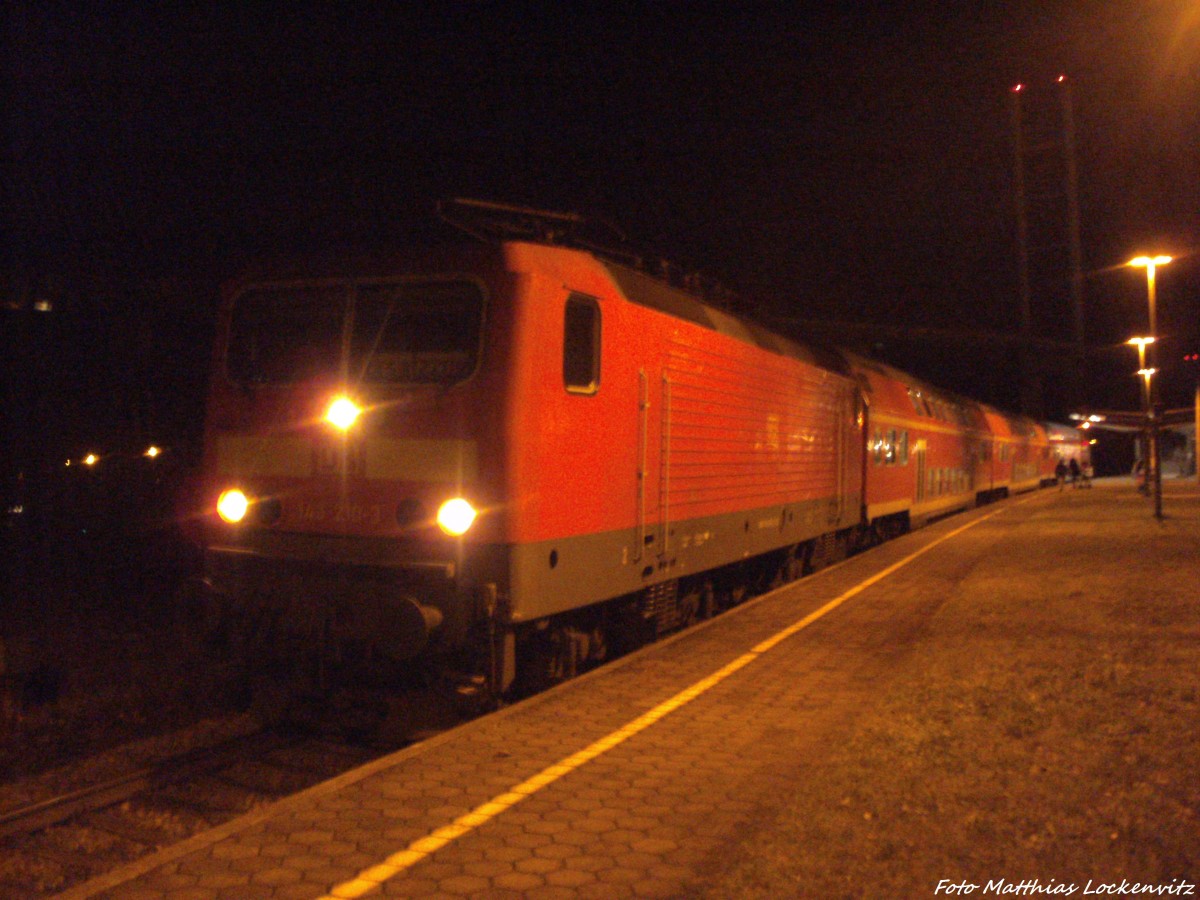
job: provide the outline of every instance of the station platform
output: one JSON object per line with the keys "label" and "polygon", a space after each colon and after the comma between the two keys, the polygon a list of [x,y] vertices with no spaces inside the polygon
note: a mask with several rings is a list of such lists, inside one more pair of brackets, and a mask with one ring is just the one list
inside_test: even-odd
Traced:
{"label": "station platform", "polygon": [[[1016,869],[980,872],[919,835],[906,845],[902,832],[937,827],[937,818],[863,813],[852,803],[826,800],[814,786],[845,774],[818,766],[854,738],[864,716],[879,712],[898,680],[915,676],[943,650],[968,658],[998,650],[994,640],[1015,609],[1048,610],[1053,603],[1097,604],[1100,596],[1193,590],[1200,584],[1200,489],[1193,480],[1166,484],[1162,522],[1127,481],[1098,482],[1090,489],[1046,489],[951,517],[749,602],[706,623],[536,697],[449,731],[62,894],[63,898],[299,900],[333,897],[571,897],[824,896],[827,889],[802,883],[788,861],[759,861],[757,874],[746,874],[745,859],[759,856],[788,817],[849,816],[850,825],[807,828],[804,853],[827,858],[830,869],[860,871],[844,883],[843,896],[934,896],[939,878],[1018,877]],[[914,864],[867,861],[880,841],[850,829],[869,829],[917,855]],[[909,757],[894,746],[899,762],[871,766],[871,779],[904,779]],[[890,871],[888,887],[870,873],[872,864]],[[1042,882],[1074,874],[1044,867]],[[1179,840],[1197,833],[1194,814]],[[1041,640],[1031,625],[1022,641]],[[803,806],[811,790],[818,806]]]}

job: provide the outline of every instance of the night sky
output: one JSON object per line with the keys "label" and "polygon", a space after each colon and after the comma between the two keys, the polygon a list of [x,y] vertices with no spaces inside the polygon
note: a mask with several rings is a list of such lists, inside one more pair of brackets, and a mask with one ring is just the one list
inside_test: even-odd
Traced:
{"label": "night sky", "polygon": [[[1087,325],[1089,356],[1087,402],[1130,409],[1138,402],[1131,350],[1112,346],[1147,328],[1145,275],[1116,267],[1140,252],[1164,252],[1179,257],[1158,276],[1165,398],[1170,406],[1189,402],[1194,375],[1169,360],[1200,349],[1200,266],[1189,254],[1200,245],[1200,6],[1195,1],[983,4],[661,4],[629,17],[581,11],[550,17],[527,14],[519,4],[202,4],[144,10],[16,1],[5,14],[4,314],[24,349],[9,358],[5,388],[8,423],[50,408],[79,424],[100,415],[121,429],[185,435],[198,416],[215,285],[254,255],[433,237],[435,200],[463,196],[582,213],[618,223],[636,244],[722,281],[773,321],[821,319],[980,331],[1013,331],[1018,320],[1011,87],[1023,81],[1029,122],[1057,120],[1060,75],[1069,77],[1075,124]],[[941,341],[936,347],[879,339],[875,350],[948,386],[1008,406],[1014,401],[1010,360]],[[1047,337],[1068,338],[1070,313],[1053,278],[1036,269],[1034,322]],[[29,305],[40,295],[55,298],[55,325],[35,321]],[[63,359],[90,372],[84,389],[64,387]],[[1052,218],[1062,198],[1036,201]],[[89,423],[66,431],[80,442]]]}

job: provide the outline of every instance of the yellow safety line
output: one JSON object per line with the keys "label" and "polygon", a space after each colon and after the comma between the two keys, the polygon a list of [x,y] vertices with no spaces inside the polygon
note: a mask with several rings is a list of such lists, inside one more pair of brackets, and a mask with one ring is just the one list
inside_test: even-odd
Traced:
{"label": "yellow safety line", "polygon": [[359,872],[355,878],[335,886],[319,900],[348,900],[362,896],[449,844],[486,823],[533,794],[629,739],[667,715],[700,696],[780,643],[824,616],[858,594],[950,539],[1011,507],[1007,506],[982,516],[934,540],[908,556],[882,570],[756,646],[749,651],[615,731],[545,769],[413,843],[376,865]]}

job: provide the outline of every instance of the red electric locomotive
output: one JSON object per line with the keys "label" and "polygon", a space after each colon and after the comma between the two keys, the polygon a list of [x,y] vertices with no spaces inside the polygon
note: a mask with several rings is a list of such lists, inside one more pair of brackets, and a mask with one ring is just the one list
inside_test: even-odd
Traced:
{"label": "red electric locomotive", "polygon": [[748,323],[610,254],[568,247],[520,229],[570,227],[575,217],[475,204],[488,212],[515,213],[519,226],[498,228],[508,238],[443,250],[259,269],[226,288],[221,306],[207,413],[203,471],[206,583],[216,617],[266,656],[350,663],[434,656],[500,695],[521,678],[533,687],[571,675],[581,664],[702,618],[754,585],[791,577],[863,543],[1053,478],[1054,457],[1045,428],[933,387],[892,368],[851,354],[803,345]]}
{"label": "red electric locomotive", "polygon": [[840,356],[816,351],[739,320],[654,277],[591,252],[519,240],[309,268],[264,268],[236,282],[224,294],[209,398],[203,471],[207,505],[206,577],[223,615],[276,650],[307,648],[335,660],[444,654],[487,677],[496,691],[508,689],[520,671],[542,680],[566,676],[587,659],[603,657],[609,641],[639,640],[703,616],[751,567],[792,572],[860,525],[864,490],[862,412],[857,387]]}

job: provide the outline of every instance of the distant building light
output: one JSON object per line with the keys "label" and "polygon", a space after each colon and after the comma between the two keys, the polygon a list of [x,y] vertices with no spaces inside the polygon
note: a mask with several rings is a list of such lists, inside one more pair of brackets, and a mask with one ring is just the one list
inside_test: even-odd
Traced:
{"label": "distant building light", "polygon": [[99,457],[97,455],[89,453],[82,460],[85,465],[89,466],[93,466],[99,461]]}
{"label": "distant building light", "polygon": [[163,451],[158,447],[151,444],[144,453],[144,456],[153,459],[160,455]]}
{"label": "distant building light", "polygon": [[53,309],[53,305],[50,300],[41,299],[34,301],[33,307],[36,311],[43,312],[49,312]]}

